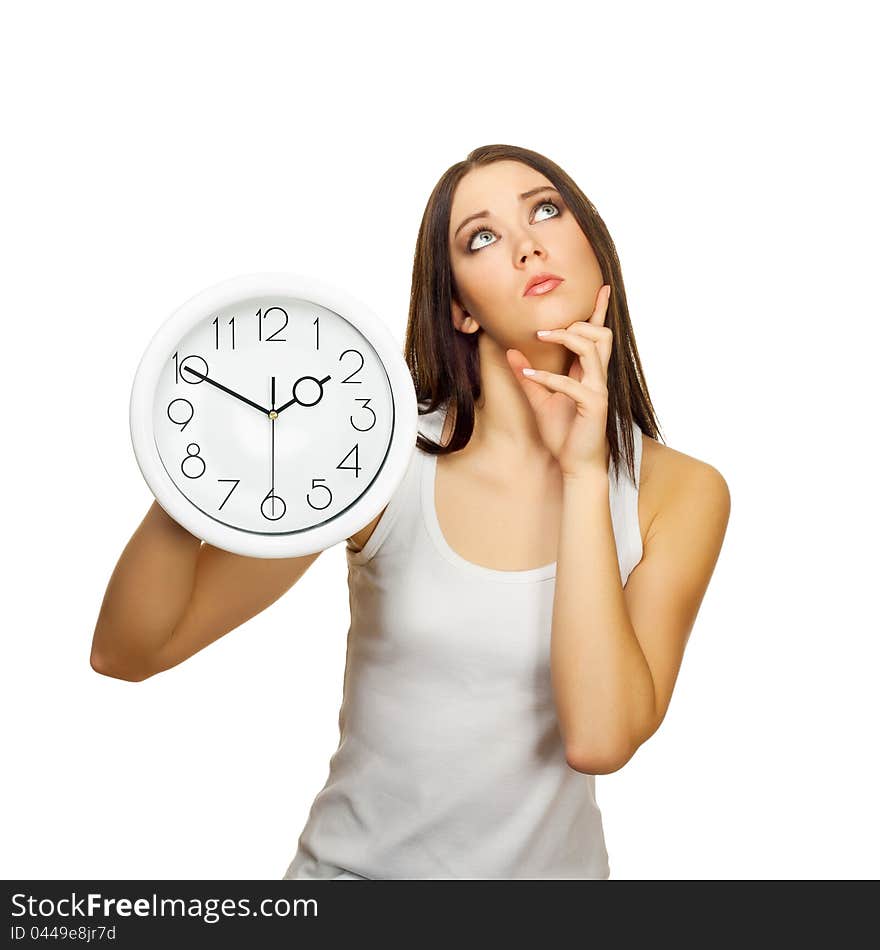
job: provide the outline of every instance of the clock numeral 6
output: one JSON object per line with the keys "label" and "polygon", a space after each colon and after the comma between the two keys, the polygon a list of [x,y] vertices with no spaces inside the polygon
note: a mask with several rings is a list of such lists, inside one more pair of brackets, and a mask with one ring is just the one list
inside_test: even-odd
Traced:
{"label": "clock numeral 6", "polygon": [[[182,472],[187,478],[194,479],[200,478],[205,473],[206,465],[200,454],[200,446],[196,443],[190,443],[187,447],[187,456],[181,463],[180,467]],[[190,463],[190,469],[194,471],[201,465],[200,470],[192,474],[187,470],[187,463]]]}
{"label": "clock numeral 6", "polygon": [[276,521],[282,518],[286,512],[286,504],[282,498],[270,490],[261,503],[261,513],[266,520]]}
{"label": "clock numeral 6", "polygon": [[332,502],[333,498],[332,493],[329,487],[325,485],[316,485],[316,483],[326,481],[326,478],[313,478],[311,489],[324,489],[327,493],[328,499],[325,505],[318,505],[314,504],[309,496],[309,493],[306,494],[306,500],[311,507],[317,510],[325,510]]}
{"label": "clock numeral 6", "polygon": [[[170,402],[167,408],[167,416],[174,424],[180,426],[181,432],[185,429],[194,416],[194,407],[190,401],[182,397],[178,397]],[[189,409],[189,413],[185,419],[176,419],[172,413],[172,408],[176,403],[185,404]],[[181,406],[174,412],[177,414],[185,414],[186,410]]]}

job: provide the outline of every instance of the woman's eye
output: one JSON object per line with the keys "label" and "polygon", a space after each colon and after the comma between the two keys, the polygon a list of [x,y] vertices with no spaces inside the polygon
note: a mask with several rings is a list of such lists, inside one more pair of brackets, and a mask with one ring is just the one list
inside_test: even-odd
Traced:
{"label": "woman's eye", "polygon": [[[497,238],[496,233],[489,228],[485,227],[481,227],[471,232],[468,244],[468,250],[471,252],[478,250],[482,247],[489,246],[491,242],[484,241],[474,244],[475,240],[483,235],[490,235]],[[552,208],[554,212],[550,217],[554,217],[558,216],[560,212],[558,207],[554,201],[548,200],[544,200],[534,207],[535,213],[546,207]]]}

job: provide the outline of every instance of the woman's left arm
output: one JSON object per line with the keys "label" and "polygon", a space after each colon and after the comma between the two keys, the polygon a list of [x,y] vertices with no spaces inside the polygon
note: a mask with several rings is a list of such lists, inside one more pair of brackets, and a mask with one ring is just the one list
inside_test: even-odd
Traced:
{"label": "woman's left arm", "polygon": [[718,471],[705,463],[693,461],[685,478],[679,480],[654,516],[645,542],[643,557],[622,587],[610,510],[608,474],[598,470],[565,478],[551,637],[551,670],[557,713],[570,767],[592,774],[613,772],[623,766],[660,725],[668,708],[686,643],[719,555],[729,516],[730,498],[726,482]]}
{"label": "woman's left arm", "polygon": [[607,773],[619,769],[658,728],[668,708],[687,640],[717,561],[729,517],[730,499],[726,482],[714,467],[694,459],[672,489],[665,491],[648,530],[642,558],[622,587],[610,508],[606,427],[608,406],[607,371],[613,342],[611,330],[604,325],[611,288],[605,284],[599,291],[592,317],[559,329],[537,332],[540,339],[575,352],[567,375],[534,369],[519,349],[507,350],[508,362],[533,409],[540,435],[560,466],[564,483],[551,635],[551,677],[560,729],[570,767],[586,773]]}

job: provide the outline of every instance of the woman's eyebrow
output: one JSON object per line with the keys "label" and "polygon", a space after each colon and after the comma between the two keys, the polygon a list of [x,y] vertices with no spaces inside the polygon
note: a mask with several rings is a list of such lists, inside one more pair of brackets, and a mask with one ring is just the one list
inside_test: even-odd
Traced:
{"label": "woman's eyebrow", "polygon": [[[469,222],[477,218],[489,216],[490,212],[487,210],[483,210],[467,217],[461,222],[455,232],[453,239],[457,236],[460,230]],[[558,190],[550,186],[542,186],[526,191],[519,196],[520,200],[524,200],[541,191],[552,191],[558,194]]]}

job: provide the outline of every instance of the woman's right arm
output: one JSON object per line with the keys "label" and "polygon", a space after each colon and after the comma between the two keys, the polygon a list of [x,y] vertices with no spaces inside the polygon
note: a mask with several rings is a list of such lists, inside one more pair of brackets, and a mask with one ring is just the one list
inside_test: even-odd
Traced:
{"label": "woman's right arm", "polygon": [[293,586],[322,552],[291,558],[255,558],[236,555],[202,542],[178,525],[155,500],[123,551],[108,583],[93,636],[90,666],[101,674],[137,682],[182,662],[269,606]]}

